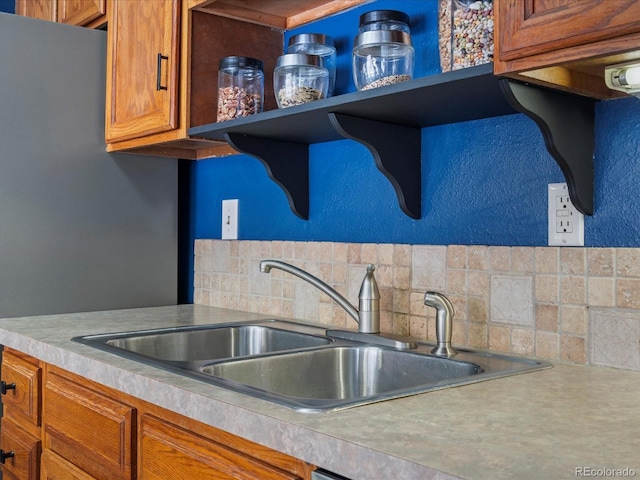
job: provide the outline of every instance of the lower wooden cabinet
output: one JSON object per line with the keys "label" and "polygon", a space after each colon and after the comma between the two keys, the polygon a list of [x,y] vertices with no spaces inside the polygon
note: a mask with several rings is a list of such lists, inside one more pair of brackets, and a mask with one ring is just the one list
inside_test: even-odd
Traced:
{"label": "lower wooden cabinet", "polygon": [[96,480],[95,478],[61,457],[52,452],[47,450],[41,455],[41,470],[42,474],[39,480]]}
{"label": "lower wooden cabinet", "polygon": [[310,480],[315,467],[303,461],[117,391],[10,349],[4,349],[2,363],[4,415],[0,426],[0,449],[9,454],[0,466],[4,480],[256,480]]}
{"label": "lower wooden cabinet", "polygon": [[35,480],[39,478],[41,444],[40,439],[26,432],[10,419],[5,417],[2,420],[0,427],[0,444],[1,454],[5,457],[2,466],[3,480]]}
{"label": "lower wooden cabinet", "polygon": [[24,429],[39,437],[41,420],[41,393],[42,369],[37,360],[7,349],[2,354],[2,400],[4,411],[4,415],[21,424]]}
{"label": "lower wooden cabinet", "polygon": [[4,463],[0,463],[0,468],[3,480],[38,480],[40,468],[41,438],[41,417],[43,368],[38,360],[6,347],[2,352],[1,382],[3,417],[0,423],[0,448]]}
{"label": "lower wooden cabinet", "polygon": [[43,433],[44,448],[53,452],[66,459],[97,479],[112,480],[127,480],[134,478],[135,460],[135,449],[136,409],[130,405],[114,398],[117,394],[113,391],[113,396],[108,395],[103,388],[82,381],[79,377],[68,374],[58,369],[49,368],[45,376],[44,388]]}
{"label": "lower wooden cabinet", "polygon": [[204,480],[292,480],[306,478],[305,471],[300,475],[286,471],[275,466],[242,453],[230,446],[221,444],[207,437],[198,434],[151,415],[146,414],[141,416],[139,433],[140,437],[139,462],[139,480],[163,480],[168,478],[189,480],[193,479]]}

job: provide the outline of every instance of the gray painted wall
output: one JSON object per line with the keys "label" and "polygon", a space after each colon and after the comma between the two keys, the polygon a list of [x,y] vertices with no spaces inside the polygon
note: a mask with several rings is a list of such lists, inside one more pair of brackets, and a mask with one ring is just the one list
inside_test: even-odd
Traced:
{"label": "gray painted wall", "polygon": [[0,13],[0,317],[175,304],[177,296],[177,160],[105,153],[104,120],[106,32],[68,26]]}

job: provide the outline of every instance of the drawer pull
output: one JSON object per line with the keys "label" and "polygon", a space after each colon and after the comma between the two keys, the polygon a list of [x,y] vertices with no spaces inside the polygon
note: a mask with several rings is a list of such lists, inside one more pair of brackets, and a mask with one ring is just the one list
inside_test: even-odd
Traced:
{"label": "drawer pull", "polygon": [[157,91],[164,90],[168,90],[168,87],[161,84],[162,70],[162,63],[163,59],[168,61],[168,56],[165,56],[158,52],[157,57],[157,85],[156,87]]}
{"label": "drawer pull", "polygon": [[16,386],[15,382],[10,383],[8,384],[4,381],[3,380],[0,384],[0,392],[3,396],[4,395],[6,394],[8,390],[15,390]]}
{"label": "drawer pull", "polygon": [[16,455],[15,454],[13,451],[5,452],[5,451],[0,449],[0,464],[4,464],[6,459],[8,458],[12,458]]}

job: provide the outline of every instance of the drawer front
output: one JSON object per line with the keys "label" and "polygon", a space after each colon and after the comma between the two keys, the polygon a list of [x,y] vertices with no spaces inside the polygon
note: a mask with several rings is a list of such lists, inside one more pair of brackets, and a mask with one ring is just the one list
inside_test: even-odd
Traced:
{"label": "drawer front", "polygon": [[29,362],[7,351],[3,351],[2,365],[2,380],[7,387],[15,384],[15,388],[7,389],[2,398],[6,416],[18,422],[24,421],[34,426],[39,427],[41,423],[41,388],[42,370],[40,366]]}
{"label": "drawer front", "polygon": [[42,475],[41,480],[95,480],[95,478],[59,456],[47,450],[42,454],[41,461],[41,469]]}
{"label": "drawer front", "polygon": [[165,480],[172,477],[172,472],[180,471],[185,479],[212,480],[301,480],[299,476],[279,469],[273,466],[250,457],[226,446],[150,415],[143,414],[140,421],[140,442],[138,480]]}
{"label": "drawer front", "polygon": [[44,390],[45,405],[43,414],[44,448],[51,450],[96,478],[106,480],[131,479],[134,471],[135,451],[135,409],[129,406],[90,388],[83,386],[76,381],[48,371],[46,376]]}
{"label": "drawer front", "polygon": [[39,439],[31,435],[19,427],[18,425],[7,418],[3,418],[1,423],[0,434],[0,447],[5,455],[9,452],[13,452],[13,457],[5,459],[4,464],[0,464],[1,469],[5,479],[30,480],[39,480],[39,464],[41,449],[41,443]]}

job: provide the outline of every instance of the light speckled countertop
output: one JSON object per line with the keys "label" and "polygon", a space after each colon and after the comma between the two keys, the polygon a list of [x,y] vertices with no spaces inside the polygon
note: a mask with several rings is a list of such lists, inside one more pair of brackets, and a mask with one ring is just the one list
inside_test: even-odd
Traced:
{"label": "light speckled countertop", "polygon": [[640,476],[640,373],[610,369],[557,364],[554,368],[330,413],[306,414],[120,357],[70,340],[73,336],[170,326],[215,323],[268,318],[260,315],[201,306],[176,306],[6,319],[0,319],[0,343],[108,386],[304,460],[353,479],[546,479],[581,478],[578,469],[593,476],[598,473],[616,474],[615,470],[600,472],[596,469],[631,469]]}

